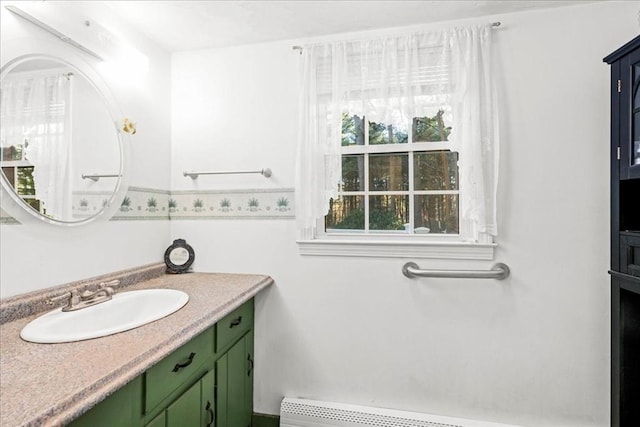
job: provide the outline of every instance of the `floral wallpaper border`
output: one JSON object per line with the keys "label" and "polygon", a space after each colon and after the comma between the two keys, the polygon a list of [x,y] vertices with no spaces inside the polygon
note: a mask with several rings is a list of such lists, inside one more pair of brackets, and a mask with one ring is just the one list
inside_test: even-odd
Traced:
{"label": "floral wallpaper border", "polygon": [[170,219],[193,219],[197,218],[218,219],[229,219],[252,218],[261,219],[294,218],[294,189],[248,189],[246,190],[202,191],[176,191],[171,193],[168,203]]}
{"label": "floral wallpaper border", "polygon": [[[295,218],[294,189],[257,189],[190,191],[170,191],[136,187],[130,187],[120,207],[111,219],[115,221],[122,220],[164,220],[217,219],[290,219]],[[103,192],[79,192],[73,194],[73,213],[79,217],[86,217],[98,211],[108,200],[108,194]],[[18,222],[4,211],[0,209],[0,224],[17,224]]]}
{"label": "floral wallpaper border", "polygon": [[129,187],[125,196],[119,208],[111,219],[112,220],[170,220],[169,214],[168,203],[170,197],[170,192],[166,190],[162,190],[134,187]]}

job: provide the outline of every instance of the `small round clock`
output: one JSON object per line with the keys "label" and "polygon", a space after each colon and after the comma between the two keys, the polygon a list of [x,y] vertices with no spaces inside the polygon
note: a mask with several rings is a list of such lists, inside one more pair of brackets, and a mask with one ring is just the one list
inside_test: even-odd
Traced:
{"label": "small round clock", "polygon": [[193,248],[189,245],[188,245],[184,239],[176,239],[166,250],[164,256],[164,260],[167,267],[167,272],[177,274],[187,272],[193,263],[195,256]]}

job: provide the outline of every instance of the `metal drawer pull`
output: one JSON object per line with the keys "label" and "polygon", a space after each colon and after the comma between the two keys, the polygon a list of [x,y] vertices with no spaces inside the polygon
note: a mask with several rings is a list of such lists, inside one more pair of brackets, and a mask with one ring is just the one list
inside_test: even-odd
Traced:
{"label": "metal drawer pull", "polygon": [[208,422],[206,426],[208,427],[212,426],[215,419],[215,415],[211,405],[210,401],[207,401],[206,407],[205,409],[210,417],[210,421]]}
{"label": "metal drawer pull", "polygon": [[242,316],[238,316],[237,318],[232,320],[230,324],[229,328],[232,328],[241,324],[242,320]]}
{"label": "metal drawer pull", "polygon": [[248,354],[247,359],[249,363],[249,366],[247,375],[250,376],[253,370],[254,366],[254,362],[251,357],[251,354]]}
{"label": "metal drawer pull", "polygon": [[188,366],[192,363],[196,353],[192,352],[189,356],[187,361],[181,364],[179,363],[175,365],[172,371],[173,372],[178,372],[179,370]]}
{"label": "metal drawer pull", "polygon": [[491,270],[421,270],[417,264],[412,262],[408,262],[403,266],[402,271],[405,276],[410,278],[417,277],[457,278],[479,278],[503,280],[509,276],[510,270],[506,264],[501,263],[497,263],[493,265]]}

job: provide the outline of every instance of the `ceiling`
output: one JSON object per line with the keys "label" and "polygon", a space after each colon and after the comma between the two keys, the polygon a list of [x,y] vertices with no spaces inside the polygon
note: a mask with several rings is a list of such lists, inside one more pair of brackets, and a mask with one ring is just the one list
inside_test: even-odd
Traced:
{"label": "ceiling", "polygon": [[330,1],[308,1],[304,0],[292,1],[200,1],[104,1],[114,12],[168,52],[232,46],[280,40],[301,39],[324,35],[461,19],[538,9],[543,9],[573,5],[591,1],[528,1],[524,0],[464,1],[408,1],[402,0],[388,1]]}

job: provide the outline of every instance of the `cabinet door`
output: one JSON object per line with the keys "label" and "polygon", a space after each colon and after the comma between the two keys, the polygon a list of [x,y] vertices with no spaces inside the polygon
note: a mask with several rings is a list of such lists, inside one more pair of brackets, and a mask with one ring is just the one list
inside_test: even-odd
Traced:
{"label": "cabinet door", "polygon": [[166,416],[165,412],[163,412],[158,415],[151,421],[147,423],[145,427],[166,427]]}
{"label": "cabinet door", "polygon": [[245,337],[245,350],[246,354],[244,357],[246,361],[244,376],[245,385],[244,392],[244,413],[249,415],[249,423],[245,425],[249,426],[251,422],[251,417],[253,413],[253,382],[254,360],[254,344],[253,329]]}
{"label": "cabinet door", "polygon": [[214,372],[210,371],[181,395],[151,421],[145,427],[212,427],[215,421],[214,406],[214,389],[215,379]]}
{"label": "cabinet door", "polygon": [[214,427],[216,417],[215,410],[215,378],[214,371],[209,371],[201,380],[201,404],[202,421],[201,425],[204,427]]}
{"label": "cabinet door", "polygon": [[612,339],[611,356],[612,389],[611,398],[611,425],[617,427],[636,426],[640,417],[640,390],[637,386],[640,382],[640,361],[637,356],[640,352],[640,278],[612,272],[611,309],[611,335]]}
{"label": "cabinet door", "polygon": [[167,407],[166,412],[167,427],[175,427],[200,426],[202,417],[200,412],[201,400],[201,382],[199,381],[190,388],[171,404]]}
{"label": "cabinet door", "polygon": [[216,361],[217,387],[217,395],[216,406],[218,421],[215,427],[247,427],[251,425],[252,405],[252,400],[253,357],[252,353],[253,345],[253,335],[250,331]]}
{"label": "cabinet door", "polygon": [[640,49],[637,49],[621,60],[621,65],[620,112],[620,178],[625,179],[640,178]]}

